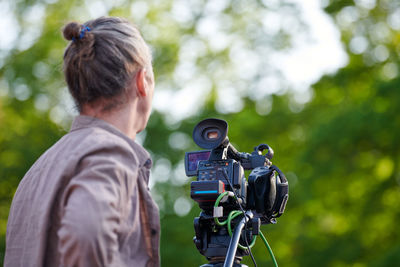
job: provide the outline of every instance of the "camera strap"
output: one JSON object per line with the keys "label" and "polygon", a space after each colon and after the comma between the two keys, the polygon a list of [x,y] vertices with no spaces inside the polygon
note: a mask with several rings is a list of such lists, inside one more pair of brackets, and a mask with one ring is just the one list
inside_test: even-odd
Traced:
{"label": "camera strap", "polygon": [[288,200],[289,187],[287,179],[280,169],[276,166],[274,165],[269,166],[278,173],[279,179],[276,179],[276,198],[275,203],[273,209],[275,218],[280,217],[283,213],[286,206],[286,204]]}

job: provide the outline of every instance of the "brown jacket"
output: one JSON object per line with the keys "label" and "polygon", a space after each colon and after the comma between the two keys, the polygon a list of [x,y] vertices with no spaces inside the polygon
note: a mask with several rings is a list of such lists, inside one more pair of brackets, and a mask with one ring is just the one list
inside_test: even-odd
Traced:
{"label": "brown jacket", "polygon": [[149,175],[152,162],[147,151],[111,125],[101,120],[85,116],[78,116],[74,121],[70,131],[38,159],[19,184],[12,203],[7,226],[5,267],[77,266],[159,266],[159,243],[160,229],[158,208],[151,197],[148,186]]}

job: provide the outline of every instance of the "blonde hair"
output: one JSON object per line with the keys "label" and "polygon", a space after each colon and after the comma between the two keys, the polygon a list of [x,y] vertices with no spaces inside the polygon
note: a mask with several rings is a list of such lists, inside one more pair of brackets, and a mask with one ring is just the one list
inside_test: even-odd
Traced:
{"label": "blonde hair", "polygon": [[113,108],[123,103],[123,94],[126,90],[135,73],[142,68],[146,68],[147,78],[153,80],[153,73],[151,63],[151,54],[148,46],[143,39],[138,29],[127,20],[116,17],[101,17],[82,24],[71,22],[66,25],[63,30],[64,39],[71,41],[64,53],[64,74],[70,92],[73,97],[78,110],[81,111],[82,105],[93,102],[99,99],[104,99],[106,103],[104,110]]}

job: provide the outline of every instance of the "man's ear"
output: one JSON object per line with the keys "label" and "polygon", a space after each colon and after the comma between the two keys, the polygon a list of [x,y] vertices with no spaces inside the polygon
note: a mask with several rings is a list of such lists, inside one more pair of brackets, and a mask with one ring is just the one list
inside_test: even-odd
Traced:
{"label": "man's ear", "polygon": [[136,74],[136,86],[139,96],[145,97],[147,94],[147,88],[148,86],[146,78],[146,69],[142,68],[144,69],[140,69]]}

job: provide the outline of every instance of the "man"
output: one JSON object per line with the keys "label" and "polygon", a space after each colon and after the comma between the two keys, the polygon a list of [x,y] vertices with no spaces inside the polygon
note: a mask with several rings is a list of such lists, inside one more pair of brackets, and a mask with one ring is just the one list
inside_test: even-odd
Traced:
{"label": "man", "polygon": [[73,122],[70,132],[61,139],[40,157],[23,178],[17,190],[12,203],[7,228],[5,266],[159,266],[159,243],[160,229],[158,209],[151,196],[147,185],[152,162],[146,150],[134,141],[136,134],[145,128],[150,115],[154,84],[150,51],[137,29],[127,21],[119,18],[102,17],[82,24],[71,22],[64,29],[64,37],[71,41],[64,54],[64,71],[69,90],[74,99],[80,114]]}

